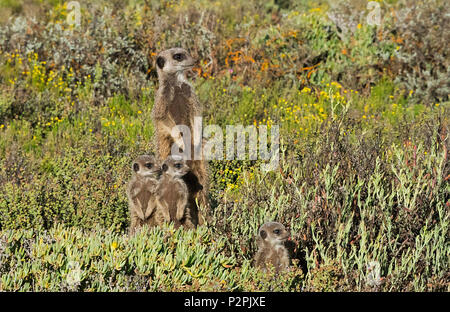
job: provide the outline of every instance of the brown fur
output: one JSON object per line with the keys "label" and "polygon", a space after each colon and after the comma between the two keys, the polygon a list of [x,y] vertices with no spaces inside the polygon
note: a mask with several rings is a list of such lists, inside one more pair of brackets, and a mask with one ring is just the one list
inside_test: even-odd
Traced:
{"label": "brown fur", "polygon": [[[193,154],[194,148],[193,141],[194,131],[193,133],[194,117],[202,115],[202,107],[192,87],[187,80],[185,74],[186,70],[192,68],[194,61],[184,49],[178,48],[173,48],[160,53],[157,58],[157,68],[159,80],[159,86],[156,96],[152,115],[155,127],[155,134],[158,157],[165,160],[171,153],[171,148],[174,143],[179,142],[180,137],[174,138],[171,134],[172,128],[177,125],[186,125],[191,131],[191,151]],[[189,197],[188,202],[192,210],[198,212],[199,220],[199,224],[203,224],[204,218],[195,201],[197,199],[200,204],[207,209],[209,209],[208,195],[208,176],[207,164],[205,160],[188,160],[187,163],[190,169],[190,173],[185,176],[184,180],[188,187],[189,193]],[[184,59],[180,62],[173,59],[174,54],[184,54]],[[205,216],[210,215],[205,212]]]}
{"label": "brown fur", "polygon": [[[127,187],[127,195],[129,204],[129,208],[131,217],[131,221],[129,233],[134,234],[136,230],[144,225],[154,226],[154,212],[156,208],[156,189],[160,173],[160,168],[159,164],[153,156],[145,155],[140,155],[133,163],[132,169],[133,171],[133,175]],[[152,164],[152,168],[146,168],[147,164]]]}
{"label": "brown fur", "polygon": [[[187,186],[182,177],[190,170],[185,161],[174,157],[169,157],[164,163],[162,167],[163,173],[156,190],[156,197],[158,222],[166,222],[170,221],[174,222],[175,228],[179,228],[182,224],[184,228],[194,228],[196,225],[195,220],[197,219],[192,217],[195,213],[191,210],[191,206],[189,204],[189,191]],[[177,164],[179,168],[176,167]]]}
{"label": "brown fur", "polygon": [[[281,223],[275,222],[269,222],[262,225],[259,230],[257,240],[258,250],[255,256],[255,266],[266,270],[268,265],[272,265],[277,273],[288,268],[290,263],[290,259],[288,251],[284,244],[289,236],[289,233]],[[274,233],[274,231],[279,231],[279,233]]]}

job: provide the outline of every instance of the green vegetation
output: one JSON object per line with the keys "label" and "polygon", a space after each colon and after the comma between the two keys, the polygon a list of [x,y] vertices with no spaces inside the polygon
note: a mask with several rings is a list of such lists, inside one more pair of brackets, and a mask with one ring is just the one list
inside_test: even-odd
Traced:
{"label": "green vegetation", "polygon": [[[67,24],[67,9],[62,1],[25,0],[0,2],[0,130],[0,290],[159,291],[450,291],[450,231],[449,92],[449,10],[444,1],[432,0],[420,5],[411,0],[380,1],[381,25],[367,24],[367,1],[324,1],[318,8],[313,1],[138,1],[81,1],[81,26]],[[131,175],[130,162],[139,154],[154,151],[151,113],[157,81],[153,62],[157,51],[176,46],[186,47],[199,61],[190,78],[204,107],[204,123],[221,125],[280,125],[280,168],[272,172],[260,171],[261,160],[210,161],[212,222],[193,231],[175,230],[170,226],[143,231],[133,237],[126,236],[129,219],[125,187]],[[293,269],[279,277],[271,273],[263,274],[252,267],[252,259],[256,251],[255,235],[262,222],[278,220],[292,229]],[[379,263],[380,279],[370,284],[370,262]],[[71,283],[74,272],[80,271],[80,280]]]}

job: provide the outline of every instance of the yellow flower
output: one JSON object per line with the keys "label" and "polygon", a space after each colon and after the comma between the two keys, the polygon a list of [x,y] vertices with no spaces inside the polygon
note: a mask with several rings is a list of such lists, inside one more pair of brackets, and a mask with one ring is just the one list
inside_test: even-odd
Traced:
{"label": "yellow flower", "polygon": [[303,93],[307,93],[311,92],[311,89],[307,87],[303,88],[301,92]]}
{"label": "yellow flower", "polygon": [[114,251],[118,246],[118,243],[117,242],[113,242],[111,245],[111,247]]}

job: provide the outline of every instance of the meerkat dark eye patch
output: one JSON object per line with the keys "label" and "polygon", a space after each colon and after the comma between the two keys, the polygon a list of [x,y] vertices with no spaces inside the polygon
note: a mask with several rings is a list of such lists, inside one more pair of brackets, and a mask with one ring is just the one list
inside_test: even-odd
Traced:
{"label": "meerkat dark eye patch", "polygon": [[182,164],[178,163],[177,163],[173,166],[176,166],[174,167],[178,169],[182,168]]}
{"label": "meerkat dark eye patch", "polygon": [[181,53],[178,53],[173,55],[173,59],[180,62],[181,61],[183,61],[186,57],[185,55]]}
{"label": "meerkat dark eye patch", "polygon": [[275,229],[274,231],[273,229],[273,233],[277,235],[279,235],[281,231],[280,229]]}
{"label": "meerkat dark eye patch", "polygon": [[167,164],[163,164],[162,167],[162,171],[164,171],[164,172],[168,170],[168,168]]}
{"label": "meerkat dark eye patch", "polygon": [[146,168],[151,169],[153,166],[153,164],[151,163],[146,163],[145,166]]}
{"label": "meerkat dark eye patch", "polygon": [[264,239],[268,236],[267,235],[266,231],[262,230],[261,229],[260,234],[261,238]]}
{"label": "meerkat dark eye patch", "polygon": [[165,59],[162,57],[158,57],[156,61],[158,67],[161,69],[164,67],[165,63]]}
{"label": "meerkat dark eye patch", "polygon": [[133,165],[133,169],[135,172],[139,171],[139,164],[138,163],[134,163]]}

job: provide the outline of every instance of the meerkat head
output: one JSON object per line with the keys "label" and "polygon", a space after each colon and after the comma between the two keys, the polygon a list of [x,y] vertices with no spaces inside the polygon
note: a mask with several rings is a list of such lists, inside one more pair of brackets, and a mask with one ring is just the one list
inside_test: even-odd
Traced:
{"label": "meerkat head", "polygon": [[189,172],[189,168],[185,161],[182,157],[174,155],[170,155],[166,160],[161,167],[163,174],[167,174],[173,177],[180,178],[185,175]]}
{"label": "meerkat head", "polygon": [[183,73],[194,66],[195,61],[189,54],[185,49],[179,48],[173,48],[166,50],[159,53],[156,59],[156,65],[158,74],[161,78],[161,73],[172,74],[178,74]]}
{"label": "meerkat head", "polygon": [[276,222],[267,222],[261,226],[258,232],[258,237],[261,242],[265,245],[276,246],[281,245],[289,238],[290,234],[283,224]]}
{"label": "meerkat head", "polygon": [[158,177],[161,173],[161,169],[157,161],[154,156],[148,155],[141,155],[133,162],[132,169],[134,173],[140,176],[145,177]]}

